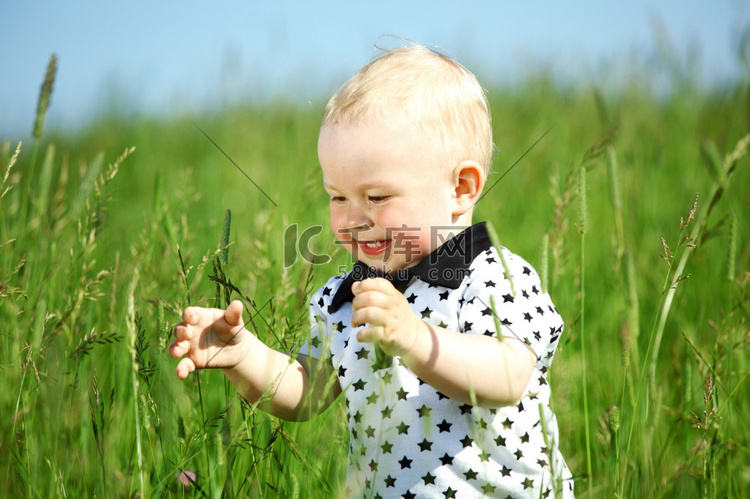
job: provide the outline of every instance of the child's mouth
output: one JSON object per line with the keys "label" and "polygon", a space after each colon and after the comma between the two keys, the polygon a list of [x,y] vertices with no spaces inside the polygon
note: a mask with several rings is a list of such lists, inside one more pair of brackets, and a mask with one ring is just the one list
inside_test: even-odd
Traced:
{"label": "child's mouth", "polygon": [[358,245],[361,252],[368,256],[376,256],[384,254],[389,247],[390,249],[391,241],[389,240],[379,240],[377,241],[359,241]]}

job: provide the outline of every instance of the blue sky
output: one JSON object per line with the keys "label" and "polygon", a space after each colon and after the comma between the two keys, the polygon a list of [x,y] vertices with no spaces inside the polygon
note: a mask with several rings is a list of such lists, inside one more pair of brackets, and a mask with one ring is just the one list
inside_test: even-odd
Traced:
{"label": "blue sky", "polygon": [[739,77],[743,70],[736,55],[741,33],[750,28],[750,3],[738,0],[681,0],[606,2],[589,0],[547,1],[376,1],[258,2],[244,1],[76,1],[2,0],[0,19],[0,138],[26,139],[30,133],[40,84],[51,53],[58,54],[58,74],[47,124],[73,129],[112,104],[120,109],[167,114],[198,110],[212,105],[280,96],[300,103],[319,102],[375,53],[374,43],[392,43],[383,35],[396,35],[442,49],[474,71],[486,86],[516,81],[543,66],[563,80],[598,81],[635,56],[645,58],[666,42],[682,60],[693,50],[699,55],[700,78],[711,84]]}

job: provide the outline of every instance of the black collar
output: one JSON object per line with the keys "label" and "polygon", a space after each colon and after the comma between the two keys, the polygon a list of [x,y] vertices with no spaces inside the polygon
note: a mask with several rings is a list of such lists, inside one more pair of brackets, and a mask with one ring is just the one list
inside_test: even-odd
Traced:
{"label": "black collar", "polygon": [[453,289],[457,289],[468,274],[468,269],[472,262],[479,254],[492,246],[486,227],[486,222],[480,222],[466,229],[441,245],[429,255],[413,267],[398,270],[395,274],[382,274],[360,261],[356,262],[351,272],[347,275],[334,296],[328,308],[329,313],[335,312],[344,304],[351,301],[354,296],[351,290],[352,283],[368,278],[383,277],[392,282],[397,289],[403,290],[415,278],[436,285]]}

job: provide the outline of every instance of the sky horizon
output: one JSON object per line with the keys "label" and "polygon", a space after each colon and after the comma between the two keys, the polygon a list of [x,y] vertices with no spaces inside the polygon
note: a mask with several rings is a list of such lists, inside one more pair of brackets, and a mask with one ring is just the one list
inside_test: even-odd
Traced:
{"label": "sky horizon", "polygon": [[375,5],[353,4],[339,0],[323,3],[270,3],[223,1],[207,4],[196,1],[152,3],[136,0],[125,5],[65,0],[53,3],[9,2],[0,18],[0,62],[6,73],[0,81],[0,137],[26,141],[30,137],[40,88],[50,56],[55,53],[59,59],[57,75],[46,127],[75,130],[114,106],[122,112],[168,115],[204,110],[223,104],[279,98],[295,103],[320,102],[376,53],[375,44],[393,44],[392,34],[440,49],[474,71],[486,88],[511,83],[544,69],[561,81],[599,82],[627,77],[628,66],[635,63],[661,71],[659,59],[666,53],[704,85],[719,85],[748,78],[748,67],[740,62],[739,47],[750,51],[750,7],[740,0],[722,0],[714,2],[665,0],[656,3],[643,0],[611,5],[574,0],[561,4],[541,1],[519,5],[475,0],[459,4],[442,0],[402,2],[386,0]]}

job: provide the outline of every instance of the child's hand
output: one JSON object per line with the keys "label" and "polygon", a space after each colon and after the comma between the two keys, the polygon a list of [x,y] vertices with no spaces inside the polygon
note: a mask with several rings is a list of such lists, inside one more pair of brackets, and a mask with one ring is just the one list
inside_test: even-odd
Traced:
{"label": "child's hand", "polygon": [[247,332],[244,328],[242,317],[243,307],[241,301],[233,301],[226,310],[195,307],[189,307],[184,310],[182,315],[183,321],[174,327],[174,333],[176,340],[169,346],[169,354],[176,359],[181,359],[177,367],[177,374],[179,378],[184,380],[188,374],[196,369],[209,368],[233,368],[244,359],[246,352],[243,347],[243,340]]}
{"label": "child's hand", "polygon": [[355,282],[352,286],[352,290],[355,297],[353,301],[352,326],[368,325],[357,333],[358,341],[378,344],[386,354],[394,356],[402,356],[409,352],[415,343],[419,329],[423,324],[413,311],[404,296],[388,281],[382,278],[374,278]]}

